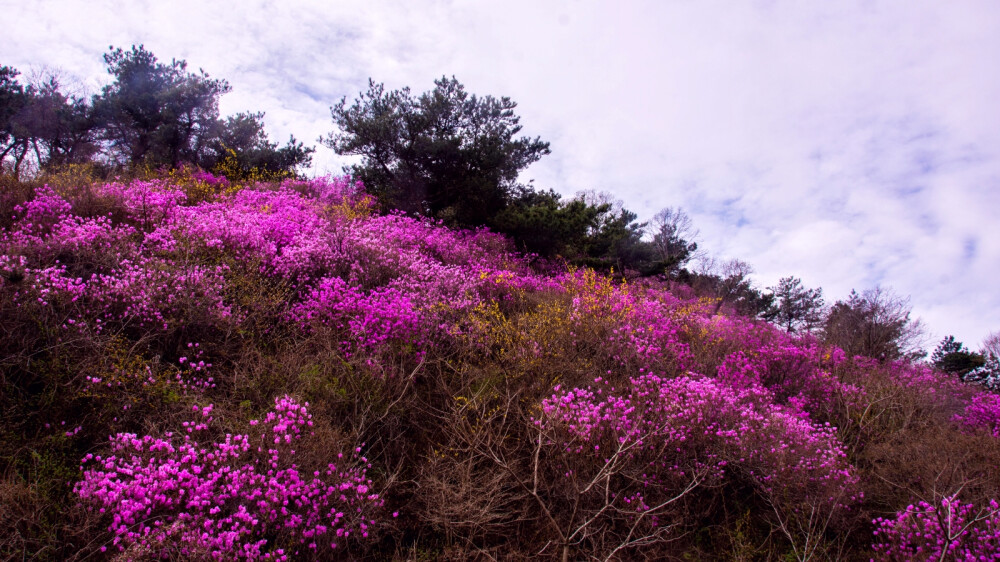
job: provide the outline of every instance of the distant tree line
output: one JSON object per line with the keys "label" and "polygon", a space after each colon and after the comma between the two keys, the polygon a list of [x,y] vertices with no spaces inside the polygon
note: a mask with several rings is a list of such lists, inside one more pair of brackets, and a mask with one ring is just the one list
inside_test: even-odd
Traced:
{"label": "distant tree line", "polygon": [[989,334],[982,343],[981,349],[977,352],[970,351],[962,342],[958,341],[951,335],[946,336],[939,344],[931,356],[931,362],[936,368],[955,375],[965,382],[981,385],[994,392],[1000,392],[1000,333],[995,332]]}
{"label": "distant tree line", "polygon": [[92,97],[64,93],[57,78],[50,77],[38,83],[21,83],[17,69],[0,65],[0,160],[8,172],[19,178],[29,170],[43,170],[67,164],[92,163],[110,169],[139,166],[174,168],[187,163],[211,170],[225,163],[230,176],[253,176],[265,179],[290,176],[310,164],[313,150],[292,138],[283,147],[270,141],[264,130],[263,113],[244,112],[221,119],[218,108],[219,98],[231,90],[227,81],[213,78],[203,71],[190,72],[184,60],[162,63],[141,45],[130,50],[112,48],[103,58],[113,81]]}

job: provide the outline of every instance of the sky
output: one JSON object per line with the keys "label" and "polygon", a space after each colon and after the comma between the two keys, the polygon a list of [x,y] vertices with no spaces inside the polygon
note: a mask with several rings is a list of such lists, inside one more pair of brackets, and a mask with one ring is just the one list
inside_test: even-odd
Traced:
{"label": "sky", "polygon": [[1000,4],[992,0],[821,1],[743,0],[576,1],[568,0],[434,1],[285,1],[0,0],[5,23],[0,39],[0,61],[29,75],[55,71],[71,89],[94,94],[109,80],[101,57],[109,47],[142,44],[162,60],[180,59],[230,83],[233,91],[221,99],[222,114],[263,110],[270,138],[283,142],[290,135],[318,147],[311,174],[339,173],[347,161],[315,141],[334,129],[329,108],[345,96],[350,102],[366,89],[369,77],[391,89],[409,86],[416,93],[431,89],[435,78],[454,75],[472,93],[513,98],[526,135],[550,141],[552,153],[525,170],[522,179],[569,196],[583,190],[609,191],[645,221],[667,206],[684,208],[699,230],[699,245],[720,259],[739,258],[754,265],[754,280],[762,289],[789,275],[799,277],[807,287],[822,287],[828,304],[878,284],[910,298],[914,314],[928,326],[927,349],[950,333],[975,350],[988,332],[1000,330]]}

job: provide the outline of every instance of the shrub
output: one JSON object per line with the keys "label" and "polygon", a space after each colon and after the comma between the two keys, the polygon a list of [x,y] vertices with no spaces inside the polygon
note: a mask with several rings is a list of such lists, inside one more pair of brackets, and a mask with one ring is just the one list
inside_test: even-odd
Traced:
{"label": "shrub", "polygon": [[111,456],[87,455],[83,463],[83,478],[74,489],[79,495],[112,515],[113,544],[124,550],[133,548],[159,556],[204,554],[215,558],[284,559],[296,549],[343,548],[345,541],[367,538],[374,523],[373,510],[383,503],[365,474],[366,466],[356,466],[341,453],[321,471],[307,472],[295,463],[295,447],[311,437],[312,420],[306,406],[287,396],[275,400],[275,409],[262,420],[249,422],[258,429],[247,434],[228,434],[210,443],[199,442],[195,437],[208,432],[212,420],[212,405],[194,409],[200,415],[184,423],[180,435],[170,432],[161,437],[118,434],[111,438]]}
{"label": "shrub", "polygon": [[954,494],[932,504],[922,501],[899,512],[894,519],[874,519],[876,541],[874,548],[877,560],[956,560],[973,561],[993,559],[1000,550],[1000,504],[992,499],[986,507],[978,508],[973,504],[962,502]]}

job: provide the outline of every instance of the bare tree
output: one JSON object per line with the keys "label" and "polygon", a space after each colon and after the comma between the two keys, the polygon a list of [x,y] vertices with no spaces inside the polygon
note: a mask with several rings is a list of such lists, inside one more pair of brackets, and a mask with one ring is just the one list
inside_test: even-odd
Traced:
{"label": "bare tree", "polygon": [[753,267],[747,262],[737,259],[722,261],[712,257],[703,257],[699,262],[697,270],[696,289],[706,292],[716,299],[712,314],[718,314],[724,305],[733,303],[752,289],[749,277],[754,271]]}
{"label": "bare tree", "polygon": [[983,341],[981,347],[981,354],[987,358],[991,356],[1000,361],[1000,332],[990,332]]}
{"label": "bare tree", "polygon": [[604,205],[608,206],[607,213],[614,215],[620,214],[624,207],[624,201],[619,198],[616,198],[614,194],[607,191],[599,191],[592,189],[588,190],[581,190],[576,193],[575,198],[581,200],[586,204],[592,206],[599,207]]}
{"label": "bare tree", "polygon": [[680,208],[666,207],[654,215],[649,224],[649,232],[652,237],[652,244],[656,251],[659,259],[667,265],[668,269],[679,268],[691,260],[699,257],[698,246],[696,239],[699,233],[694,227],[691,218]]}
{"label": "bare tree", "polygon": [[823,329],[824,338],[829,343],[840,347],[849,354],[866,356],[887,361],[902,359],[916,359],[927,354],[923,351],[925,330],[921,320],[911,318],[910,298],[897,295],[892,289],[877,286],[859,293],[852,291],[848,299],[834,304],[826,318]]}
{"label": "bare tree", "polygon": [[844,489],[834,490],[836,497],[832,498],[822,497],[814,497],[791,507],[783,506],[781,501],[772,493],[765,494],[776,518],[777,527],[788,540],[795,559],[801,562],[807,562],[824,554],[824,537],[839,511],[837,503],[847,495]]}

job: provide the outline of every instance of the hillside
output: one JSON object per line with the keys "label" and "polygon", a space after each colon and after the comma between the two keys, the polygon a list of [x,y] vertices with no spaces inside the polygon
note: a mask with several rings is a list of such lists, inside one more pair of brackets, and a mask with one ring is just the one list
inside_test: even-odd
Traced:
{"label": "hillside", "polygon": [[45,186],[10,182],[0,194],[0,557],[50,559],[557,559],[886,560],[977,559],[1000,552],[1000,399],[920,364],[851,357],[808,336],[795,336],[651,279],[626,283],[588,270],[534,265],[498,233],[460,230],[398,214],[380,215],[362,185],[341,177],[242,185],[190,169],[165,177],[105,183],[53,176]]}

